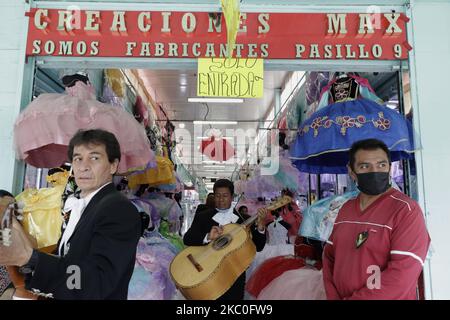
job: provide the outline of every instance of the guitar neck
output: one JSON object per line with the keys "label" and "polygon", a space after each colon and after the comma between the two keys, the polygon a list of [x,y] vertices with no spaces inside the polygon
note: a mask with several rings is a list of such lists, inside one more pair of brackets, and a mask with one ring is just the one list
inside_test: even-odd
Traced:
{"label": "guitar neck", "polygon": [[[288,196],[283,196],[263,208],[267,209],[268,211],[272,211],[282,207],[292,202],[292,198]],[[254,215],[247,219],[243,224],[246,228],[250,226],[255,222],[259,215],[255,214]]]}
{"label": "guitar neck", "polygon": [[259,215],[255,214],[242,223],[242,225],[246,227],[250,227],[256,220],[259,217],[257,216]]}
{"label": "guitar neck", "polygon": [[1,241],[0,241],[3,246],[10,246],[11,244],[11,236],[13,220],[13,215],[17,214],[17,206],[16,202],[15,202],[10,203],[9,201],[7,202],[2,202],[2,204],[6,204],[5,210],[4,211],[0,217],[1,217],[0,232],[1,237]]}

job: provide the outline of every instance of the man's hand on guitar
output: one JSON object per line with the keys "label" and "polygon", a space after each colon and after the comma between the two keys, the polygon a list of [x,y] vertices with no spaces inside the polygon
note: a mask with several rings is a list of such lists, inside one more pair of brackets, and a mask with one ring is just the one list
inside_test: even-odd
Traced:
{"label": "man's hand on guitar", "polygon": [[257,219],[257,227],[259,231],[263,232],[265,229],[265,219],[268,213],[268,210],[265,208],[259,208],[257,211],[258,218]]}
{"label": "man's hand on guitar", "polygon": [[11,246],[4,246],[0,244],[0,265],[15,266],[21,266],[27,263],[32,255],[33,245],[20,224],[13,216],[12,223],[13,221],[11,236]]}
{"label": "man's hand on guitar", "polygon": [[221,226],[213,226],[211,229],[209,234],[208,235],[208,240],[213,241],[211,240],[215,240],[217,238],[222,235],[223,231],[223,227]]}

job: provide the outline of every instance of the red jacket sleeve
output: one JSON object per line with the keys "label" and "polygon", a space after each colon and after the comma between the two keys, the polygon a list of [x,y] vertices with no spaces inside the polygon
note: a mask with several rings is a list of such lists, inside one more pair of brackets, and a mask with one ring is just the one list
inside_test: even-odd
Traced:
{"label": "red jacket sleeve", "polygon": [[331,241],[327,241],[327,243],[324,248],[323,255],[323,270],[322,268],[324,284],[326,295],[328,300],[342,300],[334,284],[333,280],[334,258],[334,249],[333,245]]}
{"label": "red jacket sleeve", "polygon": [[[430,238],[426,228],[424,218],[420,207],[415,203],[409,203],[402,211],[396,213],[397,217],[394,228],[391,235],[391,244],[390,259],[385,269],[380,271],[380,284],[377,288],[371,285],[372,289],[367,285],[356,291],[349,297],[344,297],[344,299],[358,300],[379,299],[411,299],[410,293],[414,291],[427,254],[430,243]],[[372,276],[368,273],[368,277]]]}

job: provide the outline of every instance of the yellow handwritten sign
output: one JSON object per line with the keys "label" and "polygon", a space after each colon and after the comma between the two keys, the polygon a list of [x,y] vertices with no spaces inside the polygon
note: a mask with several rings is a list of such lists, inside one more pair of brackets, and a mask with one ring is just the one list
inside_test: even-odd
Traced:
{"label": "yellow handwritten sign", "polygon": [[210,97],[259,98],[263,97],[263,59],[233,58],[228,59],[222,58],[200,58],[198,61],[197,96]]}

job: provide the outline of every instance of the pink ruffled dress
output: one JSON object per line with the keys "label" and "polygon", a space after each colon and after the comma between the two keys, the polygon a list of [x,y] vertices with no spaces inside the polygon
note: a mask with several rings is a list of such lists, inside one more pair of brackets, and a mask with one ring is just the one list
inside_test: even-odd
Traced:
{"label": "pink ruffled dress", "polygon": [[34,167],[47,168],[56,167],[67,161],[67,147],[72,136],[80,129],[103,129],[114,133],[120,144],[122,157],[119,164],[118,173],[124,173],[137,169],[146,167],[150,164],[155,165],[155,157],[144,129],[134,118],[131,114],[120,108],[96,101],[93,87],[79,81],[72,87],[66,89],[67,94],[41,94],[26,107],[17,118],[14,127],[14,139],[17,158],[23,160]]}

